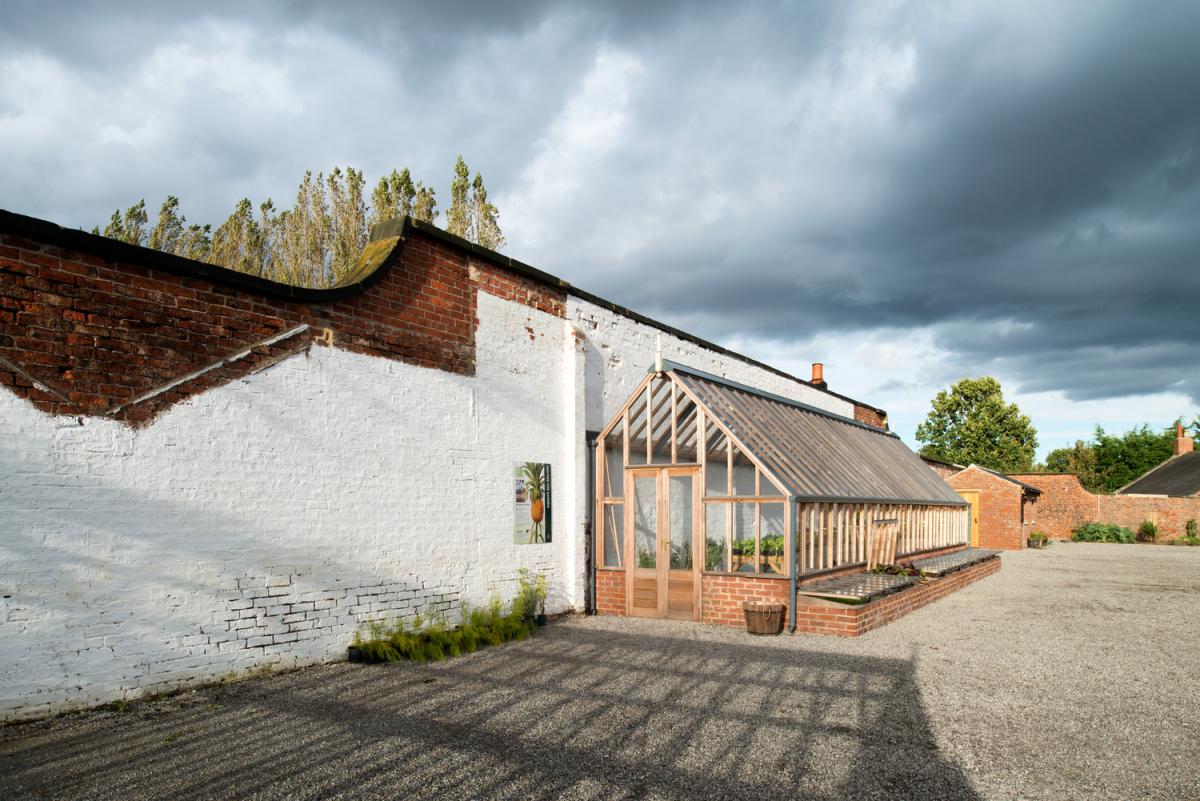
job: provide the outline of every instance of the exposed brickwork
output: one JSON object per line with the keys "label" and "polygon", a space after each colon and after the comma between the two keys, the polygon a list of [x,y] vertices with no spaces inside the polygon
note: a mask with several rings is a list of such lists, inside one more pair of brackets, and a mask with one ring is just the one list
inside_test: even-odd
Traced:
{"label": "exposed brickwork", "polygon": [[1038,517],[1036,527],[1056,539],[1070,539],[1073,529],[1088,521],[1113,523],[1136,530],[1141,523],[1148,519],[1157,523],[1160,530],[1159,541],[1169,541],[1185,535],[1187,519],[1200,520],[1200,498],[1183,498],[1129,495],[1098,495],[1087,492],[1079,483],[1077,476],[1069,474],[1021,474],[1013,476],[1042,490],[1038,503]]}
{"label": "exposed brickwork", "polygon": [[625,614],[626,603],[625,590],[625,571],[597,569],[596,574],[596,610],[598,614],[621,616]]}
{"label": "exposed brickwork", "polygon": [[887,418],[885,413],[881,413],[875,409],[864,406],[860,404],[855,404],[854,409],[854,417],[858,421],[874,427],[887,430]]}
{"label": "exposed brickwork", "polygon": [[[1018,485],[973,466],[946,478],[947,483],[957,491],[976,490],[980,492],[978,547],[1015,550],[1025,547],[1028,534],[1037,526],[1033,516],[1033,504],[1023,502],[1023,489]],[[1027,518],[1022,521],[1023,511]]]}
{"label": "exposed brickwork", "polygon": [[701,594],[702,622],[706,623],[745,627],[745,619],[742,604],[746,601],[760,601],[786,604],[790,587],[789,580],[750,577],[746,576],[706,574],[701,577]]}
{"label": "exposed brickwork", "polygon": [[482,290],[500,298],[520,303],[558,317],[566,317],[566,299],[563,293],[549,288],[530,279],[507,271],[489,263],[475,259],[470,259],[470,279]]}
{"label": "exposed brickwork", "polygon": [[140,424],[181,399],[247,374],[266,361],[315,339],[328,342],[327,329],[336,347],[461,374],[475,373],[476,288],[561,317],[565,315],[565,294],[472,258],[459,248],[417,230],[411,230],[398,260],[375,285],[357,295],[328,303],[311,304],[272,298],[202,279],[189,277],[131,262],[116,262],[7,233],[0,236],[0,355],[51,390],[38,389],[27,377],[0,363],[0,384],[50,413],[95,416],[301,323],[311,326],[302,339],[291,339],[260,349],[230,365],[121,412],[117,419]]}
{"label": "exposed brickwork", "polygon": [[849,606],[830,601],[797,597],[797,632],[855,637],[887,624],[917,609],[930,604],[967,585],[998,572],[1001,566],[1001,558],[996,557],[940,578],[931,580],[860,606]]}

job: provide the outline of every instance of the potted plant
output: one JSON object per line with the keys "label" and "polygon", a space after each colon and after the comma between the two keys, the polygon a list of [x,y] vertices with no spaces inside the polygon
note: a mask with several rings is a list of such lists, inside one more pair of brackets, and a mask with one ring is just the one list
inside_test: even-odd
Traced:
{"label": "potted plant", "polygon": [[1028,546],[1031,548],[1041,549],[1046,547],[1049,543],[1048,535],[1040,531],[1033,531],[1028,538]]}

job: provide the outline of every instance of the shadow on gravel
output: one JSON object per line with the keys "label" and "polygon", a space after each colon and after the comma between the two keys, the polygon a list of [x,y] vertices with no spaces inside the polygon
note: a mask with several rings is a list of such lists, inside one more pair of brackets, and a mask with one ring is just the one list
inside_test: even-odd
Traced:
{"label": "shadow on gravel", "polygon": [[551,626],[532,642],[498,648],[438,666],[330,666],[210,691],[192,706],[141,714],[94,714],[0,731],[0,798],[109,798],[419,798],[606,799],[625,798],[816,799],[979,798],[961,770],[940,755],[918,691],[912,661],[826,654],[801,649],[796,643],[732,643],[693,638],[697,630],[681,624],[678,638],[655,628],[643,635],[578,626]]}

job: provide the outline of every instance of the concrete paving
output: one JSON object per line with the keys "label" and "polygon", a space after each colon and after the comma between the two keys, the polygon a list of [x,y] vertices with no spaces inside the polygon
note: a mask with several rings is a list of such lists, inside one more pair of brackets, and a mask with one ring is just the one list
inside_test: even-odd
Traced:
{"label": "concrete paving", "polygon": [[1058,543],[1046,550],[1005,554],[1002,572],[856,641],[803,636],[755,638],[738,631],[683,623],[591,618],[552,624],[536,638],[434,666],[336,664],[206,689],[117,711],[94,711],[0,729],[0,799],[319,799],[333,798],[676,799],[1184,799],[1200,797],[1200,548]]}

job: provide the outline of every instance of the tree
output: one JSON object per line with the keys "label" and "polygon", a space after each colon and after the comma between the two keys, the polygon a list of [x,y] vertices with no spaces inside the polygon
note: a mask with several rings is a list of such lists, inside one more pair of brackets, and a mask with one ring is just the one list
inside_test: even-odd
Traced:
{"label": "tree", "polygon": [[1073,446],[1053,450],[1048,453],[1044,465],[1040,465],[1040,471],[1045,472],[1068,473],[1075,474],[1084,488],[1090,492],[1104,492],[1105,482],[1097,466],[1096,450],[1087,442],[1078,439]]}
{"label": "tree", "polygon": [[462,156],[458,155],[451,185],[451,203],[446,215],[446,231],[473,242],[473,215],[469,197],[470,181],[469,170]]}
{"label": "tree", "polygon": [[1133,428],[1120,437],[1109,435],[1097,424],[1094,440],[1097,468],[1101,478],[1099,491],[1114,492],[1172,456],[1175,436],[1175,422],[1167,428],[1156,432],[1147,424]]}
{"label": "tree", "polygon": [[[306,172],[297,190],[295,204],[289,209],[277,210],[270,198],[260,205],[256,218],[250,199],[241,199],[230,216],[213,232],[211,225],[188,225],[176,196],[168,196],[161,206],[155,226],[148,233],[144,199],[123,212],[116,210],[102,233],[98,225],[92,233],[299,286],[318,287],[333,286],[353,270],[368,239],[370,226],[403,215],[433,225],[438,215],[435,190],[414,179],[407,168],[382,177],[371,192],[370,203],[364,202],[364,173],[351,167],[335,167],[329,174]],[[467,166],[461,155],[456,160],[451,209],[447,216],[448,230],[494,250],[504,242],[498,223],[499,211],[489,201],[479,172],[471,183]]]}
{"label": "tree", "polygon": [[474,241],[483,247],[493,250],[497,250],[504,244],[504,238],[498,223],[499,210],[488,201],[486,191],[481,174],[477,172],[472,185],[472,195],[471,206],[473,214],[473,223]]}
{"label": "tree", "polygon": [[939,392],[932,402],[931,411],[925,421],[918,426],[915,437],[924,444],[921,453],[929,457],[960,464],[975,464],[1005,472],[1021,472],[1030,470],[1037,445],[1036,430],[1015,404],[1006,404],[998,381],[990,376],[977,379],[963,379],[946,391]]}

